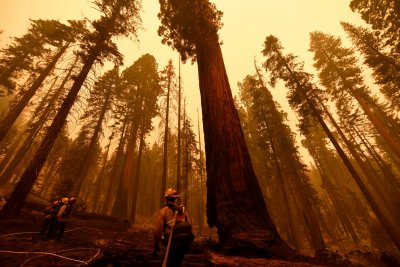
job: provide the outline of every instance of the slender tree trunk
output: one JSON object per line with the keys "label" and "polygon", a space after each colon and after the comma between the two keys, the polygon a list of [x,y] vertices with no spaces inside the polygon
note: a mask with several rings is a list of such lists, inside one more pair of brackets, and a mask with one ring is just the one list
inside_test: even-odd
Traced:
{"label": "slender tree trunk", "polygon": [[[394,206],[392,202],[388,197],[386,193],[381,189],[381,185],[377,183],[376,179],[378,178],[377,173],[373,170],[372,166],[369,166],[360,157],[354,146],[348,139],[343,132],[333,117],[322,102],[322,100],[318,99],[320,106],[322,106],[326,115],[327,115],[342,139],[348,149],[360,167],[361,171],[367,179],[367,180],[372,186],[373,190],[378,198],[382,204],[382,209],[390,211],[387,214],[398,214],[398,209]],[[371,174],[375,172],[375,176]]]}
{"label": "slender tree trunk", "polygon": [[[300,247],[299,244],[299,238],[294,223],[292,210],[290,207],[288,194],[287,189],[285,185],[283,172],[281,166],[275,146],[275,142],[272,136],[272,132],[270,128],[270,124],[265,115],[267,114],[263,114],[263,120],[266,124],[267,133],[275,164],[278,186],[281,191],[283,199],[284,210],[286,211],[284,217],[288,219],[283,221],[288,223],[287,230],[288,228],[288,238],[291,242],[298,252]],[[254,63],[257,75],[259,79],[260,84],[264,90],[265,95],[269,102],[274,106],[270,107],[275,111],[277,111],[272,96],[266,87],[264,83],[263,79],[255,62]],[[274,115],[279,115],[278,113]]]}
{"label": "slender tree trunk", "polygon": [[102,195],[100,190],[102,189],[106,189],[105,185],[104,187],[105,178],[104,174],[106,165],[107,165],[107,161],[109,153],[113,135],[113,133],[112,132],[110,139],[109,137],[109,142],[107,146],[105,155],[104,156],[103,161],[101,165],[102,166],[97,180],[95,192],[95,197],[96,199],[94,201],[93,210],[95,213],[98,212],[100,205],[99,205],[102,198],[101,195]]}
{"label": "slender tree trunk", "polygon": [[392,172],[390,167],[382,158],[379,154],[369,142],[367,138],[362,134],[361,133],[357,126],[353,126],[353,129],[364,145],[367,149],[370,155],[372,156],[384,175],[385,179],[387,179],[392,189],[396,190],[398,196],[400,193],[400,184],[393,172]]}
{"label": "slender tree trunk", "polygon": [[112,194],[114,191],[115,186],[119,188],[119,179],[117,182],[117,178],[120,177],[118,173],[119,173],[121,166],[122,165],[118,164],[123,158],[124,146],[126,142],[125,141],[125,133],[127,126],[127,117],[126,117],[123,123],[122,130],[120,138],[120,140],[116,153],[115,159],[112,170],[111,169],[110,181],[107,192],[102,209],[101,213],[106,214],[110,211],[112,202]]}
{"label": "slender tree trunk", "polygon": [[66,83],[69,79],[74,67],[73,65],[57,90],[50,99],[37,122],[35,123],[33,128],[25,140],[23,144],[19,149],[17,153],[14,157],[12,161],[7,167],[0,178],[0,185],[8,181],[12,175],[13,171],[19,164],[27,152],[31,148],[32,144],[50,115],[51,109],[53,109],[56,101],[63,92],[64,91],[64,87]]}
{"label": "slender tree trunk", "polygon": [[347,89],[348,89],[350,94],[355,98],[371,122],[372,122],[376,129],[388,144],[395,154],[400,160],[400,144],[395,140],[391,134],[385,127],[381,121],[377,116],[377,115],[372,112],[370,108],[365,101],[364,97],[360,96],[358,92],[351,86],[349,82],[343,74],[341,70],[336,66],[331,58],[326,54],[325,55],[329,60],[332,65]]}
{"label": "slender tree trunk", "polygon": [[41,188],[40,189],[39,193],[42,197],[46,197],[45,191],[46,192],[47,192],[49,187],[51,186],[52,182],[53,179],[55,174],[59,168],[58,164],[52,164],[45,177],[47,177],[46,178],[43,183]]}
{"label": "slender tree trunk", "polygon": [[325,172],[323,170],[321,166],[319,166],[318,168],[317,166],[321,178],[326,187],[326,190],[334,208],[337,215],[342,225],[345,232],[350,234],[351,237],[353,241],[357,244],[359,243],[359,239],[357,234],[354,229],[349,219],[346,215],[345,209],[341,200],[340,201],[340,197],[336,194],[335,189],[332,183]]}
{"label": "slender tree trunk", "polygon": [[[15,159],[15,155],[14,152],[20,145],[22,141],[22,139],[21,138],[18,138],[14,139],[11,145],[12,146],[8,148],[4,158],[2,160],[0,164],[0,174],[2,174],[5,172],[5,168],[8,166],[9,162],[13,157],[13,155]],[[0,181],[0,185],[2,185],[8,181],[4,181],[2,177],[1,176]]]}
{"label": "slender tree trunk", "polygon": [[60,109],[54,119],[40,146],[15,188],[6,204],[0,212],[0,218],[5,219],[16,217],[19,217],[23,205],[36,180],[57,137],[62,128],[71,108],[75,101],[82,85],[84,82],[91,68],[101,51],[106,38],[102,37],[105,39],[100,39],[99,42],[86,60],[70,91],[62,104]]}
{"label": "slender tree trunk", "polygon": [[257,240],[273,240],[274,244],[270,249],[274,255],[287,256],[294,253],[281,238],[269,216],[258,181],[253,169],[237,112],[234,103],[223,60],[221,48],[216,38],[197,45],[197,58],[203,117],[204,132],[206,148],[207,184],[207,193],[208,197],[207,208],[208,222],[211,227],[217,226],[220,243],[228,245],[231,240],[231,245],[238,247],[243,246],[257,247],[261,246],[254,243],[252,238],[257,236]]}
{"label": "slender tree trunk", "polygon": [[203,220],[204,215],[202,211],[204,201],[203,200],[204,195],[203,188],[203,169],[202,160],[203,162],[202,151],[201,134],[200,127],[200,123],[198,110],[197,109],[198,124],[198,128],[199,148],[200,159],[199,170],[199,181],[198,200],[198,218],[199,228],[199,232],[200,236],[202,234]]}
{"label": "slender tree trunk", "polygon": [[16,106],[10,111],[2,122],[0,128],[0,143],[19,116],[41,85],[47,76],[48,76],[55,66],[57,62],[67,49],[70,43],[68,43],[62,47],[47,66],[41,73],[39,77],[35,81]]}
{"label": "slender tree trunk", "polygon": [[139,147],[138,155],[136,164],[136,168],[133,184],[132,200],[131,207],[130,217],[133,224],[135,221],[136,217],[137,203],[139,187],[140,176],[141,166],[142,154],[144,146],[144,130],[142,129],[141,131]]}
{"label": "slender tree trunk", "polygon": [[171,76],[169,75],[168,77],[167,94],[166,119],[165,124],[164,137],[164,141],[163,148],[164,146],[163,157],[162,175],[161,182],[161,191],[160,206],[161,208],[164,204],[165,200],[164,199],[163,194],[166,190],[166,182],[168,173],[168,142],[169,122],[169,104],[170,94],[171,80]]}
{"label": "slender tree trunk", "polygon": [[394,226],[391,222],[382,211],[357,172],[349,159],[345,153],[324,121],[319,112],[314,106],[307,95],[305,90],[287,64],[285,66],[290,73],[293,79],[295,79],[298,88],[301,92],[306,100],[312,111],[314,115],[317,119],[321,125],[328,137],[334,146],[345,165],[348,169],[366,199],[370,205],[375,214],[398,248],[400,249],[400,230]]}
{"label": "slender tree trunk", "polygon": [[371,122],[373,123],[377,130],[389,145],[391,148],[395,153],[400,160],[400,144],[393,138],[391,134],[385,127],[376,115],[370,109],[363,99],[360,97],[354,92],[353,93],[354,97],[355,97],[364,111],[367,115]]}
{"label": "slender tree trunk", "polygon": [[178,123],[177,142],[177,191],[180,192],[181,188],[181,75],[180,71],[181,65],[181,60],[179,56],[179,65],[178,84]]}
{"label": "slender tree trunk", "polygon": [[183,108],[184,106],[183,123],[183,141],[185,145],[184,147],[185,151],[185,157],[184,159],[185,163],[184,182],[184,186],[182,190],[184,197],[184,198],[183,206],[188,207],[189,200],[188,202],[189,195],[188,193],[189,187],[188,183],[189,171],[189,158],[188,131],[187,127],[188,127],[187,123],[186,114],[186,100],[185,98]]}
{"label": "slender tree trunk", "polygon": [[[6,166],[8,170],[10,165],[9,165],[11,159],[15,160],[15,158],[20,158],[21,156],[18,157],[18,153],[21,151],[21,147],[18,148],[18,151],[15,155],[14,153],[17,149],[18,145],[22,142],[21,138],[22,138],[24,134],[22,134],[17,139],[16,137],[14,141],[11,148],[7,151],[9,151],[12,153],[7,153],[5,157],[3,159],[0,164],[0,174],[4,173],[6,172],[5,168]],[[54,86],[57,81],[58,77],[56,77],[53,82],[45,96],[41,99],[41,102],[36,109],[33,116],[32,117],[31,121],[32,121],[38,116],[38,112],[39,106],[41,110],[45,104],[46,106],[47,99],[51,92]],[[38,131],[37,126],[36,126],[38,123],[28,126],[29,132],[30,132],[27,138],[25,138],[24,143],[22,146],[22,148],[30,137],[32,133]],[[0,177],[0,186],[8,180],[6,176],[3,180],[3,177]],[[28,151],[24,150],[23,152],[24,154]],[[13,169],[16,166],[14,165],[15,166],[11,168]]]}
{"label": "slender tree trunk", "polygon": [[83,184],[88,173],[93,160],[95,147],[98,142],[99,136],[102,130],[102,124],[104,120],[109,104],[111,100],[111,89],[106,93],[104,102],[99,116],[92,136],[88,147],[82,161],[79,164],[77,171],[77,176],[75,177],[75,181],[73,190],[73,194],[77,196],[81,190]]}
{"label": "slender tree trunk", "polygon": [[129,180],[132,179],[133,175],[134,156],[136,149],[137,136],[139,125],[140,124],[136,123],[131,126],[132,128],[129,135],[126,153],[120,182],[119,184],[115,202],[113,208],[112,215],[124,218],[126,218],[129,216],[130,210],[128,210],[128,194]]}

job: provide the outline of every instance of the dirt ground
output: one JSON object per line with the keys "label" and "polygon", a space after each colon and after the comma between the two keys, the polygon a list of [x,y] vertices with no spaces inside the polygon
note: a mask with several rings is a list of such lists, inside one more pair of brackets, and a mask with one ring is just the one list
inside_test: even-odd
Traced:
{"label": "dirt ground", "polygon": [[[138,222],[132,226],[129,222],[120,221],[110,217],[97,218],[72,218],[68,225],[62,241],[45,240],[39,239],[39,233],[44,217],[42,212],[23,210],[22,218],[15,220],[0,222],[0,266],[12,267],[17,266],[140,266],[162,266],[163,255],[153,256],[152,243],[152,227],[150,220],[145,221],[138,218]],[[186,255],[183,267],[192,266],[196,267],[207,266],[217,266],[221,267],[240,266],[336,266],[388,266],[372,258],[367,261],[358,260],[348,261],[338,261],[334,264],[319,264],[301,261],[290,261],[262,258],[247,258],[236,256],[227,256],[214,249],[215,242],[209,238],[197,235],[190,252]]]}

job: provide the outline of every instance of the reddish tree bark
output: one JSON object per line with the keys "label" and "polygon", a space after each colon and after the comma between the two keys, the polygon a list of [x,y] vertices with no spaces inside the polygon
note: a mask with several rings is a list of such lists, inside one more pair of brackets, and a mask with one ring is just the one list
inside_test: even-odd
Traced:
{"label": "reddish tree bark", "polygon": [[[204,42],[197,45],[197,59],[203,118],[204,133],[206,153],[207,183],[208,192],[207,214],[210,227],[217,226],[220,242],[226,245],[260,248],[263,239],[266,248],[268,242],[273,242],[272,253],[276,255],[286,255],[292,251],[280,237],[268,213],[258,181],[253,169],[238,115],[234,103],[219,43],[216,38],[212,41]],[[257,240],[258,244],[252,242]]]}

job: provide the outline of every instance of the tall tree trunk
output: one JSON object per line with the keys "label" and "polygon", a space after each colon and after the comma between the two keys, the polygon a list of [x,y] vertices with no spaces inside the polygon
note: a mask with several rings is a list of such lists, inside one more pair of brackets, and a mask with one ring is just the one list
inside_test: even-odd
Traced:
{"label": "tall tree trunk", "polygon": [[131,126],[130,136],[129,134],[126,153],[123,166],[123,171],[120,177],[120,181],[117,193],[112,212],[112,215],[124,218],[126,218],[129,216],[130,210],[128,210],[128,194],[129,182],[131,178],[132,180],[133,174],[134,156],[136,151],[137,135],[139,127],[139,123],[136,123]]}
{"label": "tall tree trunk", "polygon": [[143,129],[141,130],[139,148],[134,177],[133,186],[132,199],[130,216],[132,223],[134,223],[136,218],[137,203],[139,187],[140,175],[141,166],[142,154],[144,146],[144,131]]}
{"label": "tall tree trunk", "polygon": [[[300,248],[299,243],[299,239],[294,222],[292,209],[290,207],[288,194],[286,186],[284,181],[284,177],[282,169],[275,146],[275,142],[273,138],[271,129],[265,114],[261,114],[263,115],[263,119],[266,123],[267,134],[269,139],[269,141],[273,156],[273,159],[275,163],[277,180],[278,182],[278,186],[281,191],[283,199],[284,210],[286,211],[284,217],[288,219],[284,221],[288,223],[288,239],[293,245],[298,252]],[[254,61],[255,68],[260,84],[264,90],[265,95],[269,102],[273,105],[272,110],[277,111],[271,94],[265,85],[263,79],[255,62]],[[279,115],[278,113],[274,115]]]}
{"label": "tall tree trunk", "polygon": [[85,179],[88,174],[91,165],[93,160],[95,147],[98,142],[99,136],[102,130],[102,124],[104,120],[107,109],[111,100],[111,90],[109,90],[105,96],[105,99],[99,116],[92,136],[88,147],[82,161],[80,162],[77,170],[77,174],[75,178],[75,181],[73,189],[73,193],[76,197],[80,191]]}
{"label": "tall tree trunk", "polygon": [[184,103],[183,107],[184,111],[183,114],[183,138],[182,142],[184,143],[184,147],[185,153],[184,151],[185,156],[184,161],[185,170],[183,178],[184,178],[184,185],[181,191],[182,192],[184,197],[183,201],[183,205],[188,208],[188,199],[189,197],[188,192],[188,188],[189,164],[189,154],[188,137],[188,133],[186,117],[186,99],[184,99]]}
{"label": "tall tree trunk", "polygon": [[382,225],[391,237],[396,246],[400,249],[400,230],[394,226],[391,222],[382,211],[357,172],[349,159],[326,124],[321,115],[309,98],[306,93],[306,91],[296,77],[288,65],[286,63],[285,67],[290,73],[292,77],[295,81],[304,98],[307,102],[311,109],[314,115],[317,119],[320,124],[330,140],[349,171],[366,199],[370,205],[373,211],[378,219],[382,224]]}
{"label": "tall tree trunk", "polygon": [[7,115],[2,122],[0,128],[0,143],[19,116],[41,85],[47,76],[48,76],[55,66],[57,62],[67,49],[70,43],[68,43],[62,47],[47,66],[41,73],[28,90],[23,96],[19,102]]}
{"label": "tall tree trunk", "polygon": [[202,232],[204,214],[203,213],[201,209],[203,208],[204,199],[203,184],[203,168],[202,161],[203,163],[202,150],[201,134],[200,127],[200,123],[198,110],[197,109],[198,124],[198,128],[199,148],[200,159],[199,174],[199,181],[198,200],[198,216],[199,232],[200,236]]}
{"label": "tall tree trunk", "polygon": [[[360,169],[362,173],[367,179],[370,184],[372,189],[382,204],[382,210],[388,210],[387,214],[398,214],[399,209],[394,206],[392,201],[389,199],[387,195],[381,187],[381,185],[377,183],[376,179],[378,178],[377,173],[373,169],[372,167],[362,160],[355,148],[353,144],[348,139],[345,135],[342,130],[336,122],[336,121],[322,102],[322,100],[318,98],[319,104],[323,107],[324,111],[339,134],[348,149],[358,164],[361,168]],[[375,172],[375,175],[371,175],[374,173]]]}
{"label": "tall tree trunk", "polygon": [[107,165],[107,161],[109,153],[113,135],[113,133],[112,133],[109,139],[109,143],[108,143],[101,167],[100,173],[99,173],[94,193],[96,198],[94,202],[93,208],[93,212],[96,213],[97,213],[100,206],[101,196],[101,189],[107,188],[102,184],[104,184],[105,176],[104,174],[106,165]]}
{"label": "tall tree trunk", "polygon": [[377,130],[389,145],[391,148],[395,153],[400,160],[400,144],[395,140],[391,134],[385,127],[376,115],[371,110],[365,102],[363,98],[359,96],[352,90],[353,95],[357,100],[364,111],[372,123],[373,123]]}
{"label": "tall tree trunk", "polygon": [[91,68],[102,50],[106,37],[104,35],[99,41],[86,60],[81,70],[54,119],[41,144],[15,188],[6,204],[0,212],[0,218],[5,219],[16,217],[19,217],[23,205],[36,180],[57,137],[62,128],[71,108],[74,103],[81,88]]}
{"label": "tall tree trunk", "polygon": [[50,111],[54,108],[56,101],[59,97],[64,91],[64,86],[68,81],[75,65],[77,63],[78,57],[77,57],[74,63],[69,70],[67,74],[60,85],[57,90],[50,99],[47,104],[40,117],[27,137],[10,164],[8,165],[6,170],[5,170],[0,178],[0,185],[1,185],[9,180],[15,168],[19,164],[26,153],[31,147],[32,144],[50,115]]}
{"label": "tall tree trunk", "polygon": [[345,209],[342,202],[339,197],[336,193],[334,186],[323,169],[320,162],[317,163],[317,168],[319,173],[322,181],[326,188],[326,190],[338,217],[345,231],[350,234],[351,237],[356,244],[360,243],[359,242],[359,239],[357,234],[354,229],[349,219],[346,215]]}
{"label": "tall tree trunk", "polygon": [[114,191],[115,187],[119,187],[120,180],[116,180],[121,176],[119,176],[119,172],[121,168],[121,164],[117,164],[124,158],[123,156],[125,141],[125,133],[127,126],[127,117],[126,117],[123,122],[122,130],[118,147],[116,151],[116,154],[112,170],[111,169],[110,181],[107,192],[102,209],[101,213],[106,214],[110,211],[112,202],[112,195]]}
{"label": "tall tree trunk", "polygon": [[179,65],[178,84],[178,123],[177,142],[177,191],[180,192],[181,188],[181,70],[180,72],[181,64],[181,60],[179,56]]}
{"label": "tall tree trunk", "polygon": [[[0,174],[4,173],[5,169],[8,165],[10,160],[14,157],[15,159],[15,155],[14,153],[20,145],[22,141],[22,139],[20,138],[15,138],[12,143],[10,147],[5,151],[7,151],[5,155],[5,156],[0,163]],[[7,182],[2,180],[4,179],[2,178],[0,178],[0,185],[2,185]]]}
{"label": "tall tree trunk", "polygon": [[373,124],[378,132],[384,139],[388,143],[390,147],[400,160],[400,145],[395,139],[392,135],[385,127],[381,121],[375,113],[371,111],[370,107],[367,104],[364,97],[359,94],[351,85],[342,72],[336,65],[331,58],[325,52],[325,55],[328,59],[338,75],[342,81],[346,89],[348,89],[350,94],[355,98],[369,119]]}
{"label": "tall tree trunk", "polygon": [[[218,230],[219,240],[223,244],[239,247],[261,247],[259,240],[274,241],[273,245],[270,249],[274,255],[287,256],[293,252],[281,238],[269,216],[257,178],[254,172],[237,112],[234,103],[219,43],[217,38],[198,44],[196,51],[202,107],[204,132],[206,148],[207,186],[207,194],[208,198],[207,207],[208,223],[211,227],[216,226]],[[259,244],[253,242],[256,236]]]}
{"label": "tall tree trunk", "polygon": [[395,190],[398,196],[400,193],[400,184],[394,173],[392,172],[391,168],[388,163],[385,162],[381,156],[374,148],[370,143],[366,137],[362,134],[361,133],[357,126],[353,126],[353,129],[364,145],[367,149],[370,155],[372,156],[384,175],[385,178],[392,188],[392,190]]}
{"label": "tall tree trunk", "polygon": [[165,201],[163,195],[163,194],[166,190],[166,184],[168,172],[168,142],[169,122],[169,105],[170,93],[171,81],[171,77],[169,74],[168,78],[167,91],[167,100],[165,126],[164,134],[163,155],[162,177],[161,180],[161,188],[160,207],[164,206]]}

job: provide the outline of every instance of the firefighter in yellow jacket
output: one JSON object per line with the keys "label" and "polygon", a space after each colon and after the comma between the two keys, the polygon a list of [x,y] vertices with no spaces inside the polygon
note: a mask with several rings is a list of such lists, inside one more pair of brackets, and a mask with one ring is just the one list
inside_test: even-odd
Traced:
{"label": "firefighter in yellow jacket", "polygon": [[184,207],[175,202],[180,197],[178,192],[175,189],[171,188],[166,190],[164,195],[166,202],[165,206],[159,210],[154,232],[154,254],[157,255],[157,253],[160,249],[164,250],[167,248],[169,237],[172,227],[174,227],[167,264],[168,267],[180,267],[184,257],[189,249],[194,238],[189,220],[188,215]]}

